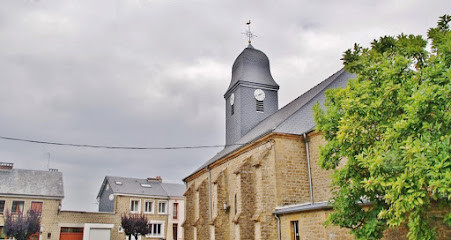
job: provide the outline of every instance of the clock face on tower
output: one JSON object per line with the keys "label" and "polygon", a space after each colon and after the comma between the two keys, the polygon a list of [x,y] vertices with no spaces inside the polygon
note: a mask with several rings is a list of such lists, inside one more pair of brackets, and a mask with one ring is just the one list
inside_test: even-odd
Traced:
{"label": "clock face on tower", "polygon": [[230,105],[234,105],[234,101],[235,97],[234,93],[232,93],[229,99],[230,103]]}
{"label": "clock face on tower", "polygon": [[263,90],[261,89],[256,89],[254,92],[254,97],[257,99],[255,100],[262,101],[265,99],[265,94]]}

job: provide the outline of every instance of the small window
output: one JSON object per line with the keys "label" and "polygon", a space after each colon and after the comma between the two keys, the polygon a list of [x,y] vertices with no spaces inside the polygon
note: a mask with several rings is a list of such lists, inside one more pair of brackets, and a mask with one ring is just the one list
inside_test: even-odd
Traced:
{"label": "small window", "polygon": [[178,224],[173,224],[173,239],[176,240],[178,239]]}
{"label": "small window", "polygon": [[0,200],[0,215],[3,215],[4,213],[5,204],[5,200]]}
{"label": "small window", "polygon": [[141,183],[141,186],[145,188],[150,188],[153,186],[149,185],[151,184]]}
{"label": "small window", "polygon": [[141,201],[139,200],[131,200],[130,203],[130,212],[133,213],[140,213],[140,205]]}
{"label": "small window", "polygon": [[177,217],[178,213],[178,203],[174,203],[173,206],[173,219],[177,219],[178,215]]}
{"label": "small window", "polygon": [[297,221],[291,221],[291,240],[300,240],[299,229],[299,222]]}
{"label": "small window", "polygon": [[42,211],[42,207],[43,203],[41,202],[32,202],[31,205],[31,210],[36,211],[34,212],[38,213],[39,216],[41,216]]}
{"label": "small window", "polygon": [[149,214],[154,212],[153,208],[154,202],[152,201],[146,200],[148,201],[145,201],[144,213],[145,213]]}
{"label": "small window", "polygon": [[0,226],[0,239],[8,239],[5,233],[4,232],[3,226]]}
{"label": "small window", "polygon": [[161,214],[167,214],[167,202],[165,201],[159,201],[158,204],[158,213]]}
{"label": "small window", "polygon": [[235,104],[231,105],[231,115],[234,115],[234,105]]}
{"label": "small window", "polygon": [[16,214],[23,213],[24,209],[24,201],[13,201],[12,204],[11,212],[12,214]]}
{"label": "small window", "polygon": [[83,233],[83,228],[79,228],[67,227],[61,227],[61,228],[60,232],[63,233]]}
{"label": "small window", "polygon": [[118,181],[115,181],[115,184],[118,185],[122,185],[122,182]]}
{"label": "small window", "polygon": [[264,112],[264,103],[265,102],[261,101],[256,100],[256,111],[259,112]]}

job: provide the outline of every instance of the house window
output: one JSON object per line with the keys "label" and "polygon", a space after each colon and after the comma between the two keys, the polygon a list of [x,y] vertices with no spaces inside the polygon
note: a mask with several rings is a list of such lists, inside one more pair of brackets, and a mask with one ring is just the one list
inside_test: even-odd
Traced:
{"label": "house window", "polygon": [[261,101],[256,100],[256,111],[259,112],[264,112],[264,103],[265,102]]}
{"label": "house window", "polygon": [[153,207],[154,203],[155,202],[151,201],[147,200],[148,201],[145,201],[144,213],[145,213],[149,214],[154,213]]}
{"label": "house window", "polygon": [[5,234],[3,230],[3,226],[0,226],[0,239],[7,239]]}
{"label": "house window", "polygon": [[165,201],[159,201],[158,204],[158,213],[161,214],[166,214],[167,212],[167,202]]}
{"label": "house window", "polygon": [[173,206],[173,219],[177,219],[178,209],[178,203],[174,203]]}
{"label": "house window", "polygon": [[234,115],[234,105],[235,104],[231,105],[231,115]]}
{"label": "house window", "polygon": [[163,237],[164,235],[164,227],[163,222],[150,222],[148,225],[150,230],[149,234],[148,234],[145,236],[152,237]]}
{"label": "house window", "polygon": [[13,201],[12,204],[11,213],[14,214],[23,213],[24,209],[24,201]]}
{"label": "house window", "polygon": [[297,221],[291,221],[291,240],[300,240],[299,229],[299,222]]}
{"label": "house window", "polygon": [[178,224],[173,224],[173,240],[177,240],[178,238]]}
{"label": "house window", "polygon": [[130,203],[130,212],[133,213],[140,213],[140,205],[141,201],[139,200],[131,200]]}
{"label": "house window", "polygon": [[38,213],[39,217],[40,215],[41,217],[42,209],[43,202],[32,202],[31,205],[31,210],[32,210],[37,213]]}
{"label": "house window", "polygon": [[4,213],[5,204],[5,200],[0,200],[0,215],[3,215]]}

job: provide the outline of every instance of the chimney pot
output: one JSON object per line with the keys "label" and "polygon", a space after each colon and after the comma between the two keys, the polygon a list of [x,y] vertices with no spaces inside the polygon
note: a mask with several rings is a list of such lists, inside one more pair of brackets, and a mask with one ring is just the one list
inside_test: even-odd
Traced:
{"label": "chimney pot", "polygon": [[148,177],[147,180],[148,182],[153,181],[162,182],[162,180],[161,176],[158,176],[154,177]]}

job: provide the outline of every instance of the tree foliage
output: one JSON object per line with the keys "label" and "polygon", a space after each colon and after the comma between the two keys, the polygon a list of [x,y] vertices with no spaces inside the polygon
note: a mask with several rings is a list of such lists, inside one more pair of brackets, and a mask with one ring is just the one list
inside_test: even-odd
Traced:
{"label": "tree foliage", "polygon": [[27,240],[34,234],[39,232],[40,228],[40,222],[39,213],[29,209],[26,216],[22,213],[15,214],[7,213],[5,218],[4,227],[4,232],[6,236],[13,238],[17,240]]}
{"label": "tree foliage", "polygon": [[132,235],[136,239],[138,239],[138,236],[143,235],[150,233],[150,229],[148,225],[148,221],[146,217],[142,214],[131,214],[128,216],[124,214],[124,215],[121,216],[121,225],[124,230],[125,235],[129,237],[130,240]]}
{"label": "tree foliage", "polygon": [[449,27],[451,16],[446,15],[441,17],[437,27],[428,30],[428,41],[419,36],[402,34],[396,37],[386,36],[373,41],[370,48],[363,48],[357,44],[345,52],[342,59],[346,70],[356,75],[355,79],[350,80],[346,88],[328,90],[326,94],[325,111],[319,105],[315,106],[315,119],[318,131],[323,132],[327,143],[321,148],[320,165],[326,169],[334,169],[332,185],[334,190],[334,196],[331,202],[335,210],[330,216],[327,222],[349,229],[359,239],[380,239],[385,229],[406,224],[409,239],[434,239],[437,235],[431,223],[438,217],[429,214],[431,207],[445,206],[444,216],[440,216],[449,227],[451,220],[449,209],[451,201],[450,123],[451,119],[450,65],[451,59],[451,35]]}

